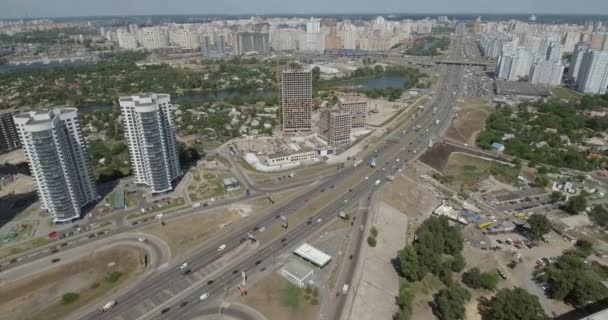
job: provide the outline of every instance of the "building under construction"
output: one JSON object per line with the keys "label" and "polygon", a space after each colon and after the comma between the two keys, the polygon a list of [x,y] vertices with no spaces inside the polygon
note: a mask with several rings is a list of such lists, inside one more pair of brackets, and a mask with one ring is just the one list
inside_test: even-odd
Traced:
{"label": "building under construction", "polygon": [[320,136],[331,146],[347,145],[351,143],[350,137],[352,125],[352,117],[350,112],[346,110],[323,108],[320,113],[319,130]]}
{"label": "building under construction", "polygon": [[300,67],[283,70],[282,77],[281,97],[282,113],[282,129],[284,133],[303,132],[310,132],[312,129],[311,123],[312,103],[312,74],[310,70],[306,70]]}
{"label": "building under construction", "polygon": [[367,99],[357,96],[351,96],[340,98],[339,103],[339,107],[341,110],[348,111],[351,115],[351,122],[352,128],[360,128],[365,127],[366,120],[368,109],[368,104]]}

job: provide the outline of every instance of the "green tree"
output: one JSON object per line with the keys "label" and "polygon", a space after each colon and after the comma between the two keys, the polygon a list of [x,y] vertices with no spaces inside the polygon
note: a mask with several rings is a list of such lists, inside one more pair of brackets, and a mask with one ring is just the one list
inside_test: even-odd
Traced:
{"label": "green tree", "polygon": [[377,228],[375,227],[377,226],[372,226],[370,230],[371,235],[375,238],[378,236],[378,232],[379,233]]}
{"label": "green tree", "polygon": [[585,258],[585,254],[578,250],[573,250],[565,253],[554,263],[543,268],[536,276],[538,280],[549,284],[551,288],[551,294],[552,298],[564,301],[578,307],[582,307],[608,297],[608,289],[600,283],[604,277],[598,273],[598,270],[593,268],[588,264],[584,262]]}
{"label": "green tree", "polygon": [[542,240],[544,235],[548,233],[551,229],[551,224],[545,215],[535,213],[530,216],[527,221],[530,226],[530,230],[535,239]]}
{"label": "green tree", "polygon": [[433,312],[439,320],[465,320],[465,303],[470,300],[471,296],[467,289],[455,283],[442,290],[435,295],[433,303]]}
{"label": "green tree", "polygon": [[589,215],[592,221],[593,221],[600,226],[604,227],[608,226],[608,210],[606,210],[604,206],[600,205],[595,205],[592,209]]}
{"label": "green tree", "polygon": [[418,281],[422,279],[427,272],[427,269],[419,262],[417,254],[413,247],[409,246],[398,252],[398,257],[400,269],[401,272],[406,279],[410,281]]}
{"label": "green tree", "polygon": [[397,303],[399,310],[397,317],[398,320],[407,320],[411,319],[412,311],[412,302],[414,296],[410,287],[407,283],[403,282],[400,286],[399,290],[399,294],[397,298]]}
{"label": "green tree", "polygon": [[587,205],[586,198],[582,195],[578,195],[580,196],[576,196],[570,197],[566,204],[565,210],[569,213],[575,215],[573,214],[578,214],[586,209]]}
{"label": "green tree", "polygon": [[525,290],[521,288],[516,288],[512,289],[502,289],[491,299],[486,304],[480,308],[482,316],[484,320],[546,320],[550,319],[546,316],[537,296],[529,293]]}
{"label": "green tree", "polygon": [[65,293],[62,297],[62,303],[65,304],[69,304],[74,302],[79,299],[79,294],[77,293],[71,292],[67,292],[69,293]]}
{"label": "green tree", "polygon": [[375,237],[370,236],[367,238],[367,242],[370,247],[375,247],[377,245],[377,241]]}
{"label": "green tree", "polygon": [[550,181],[548,177],[546,175],[542,174],[537,174],[535,178],[535,184],[542,187],[546,187],[549,185]]}
{"label": "green tree", "polygon": [[491,290],[495,289],[497,284],[499,280],[498,275],[494,272],[480,272],[479,268],[475,267],[466,272],[462,276],[462,282],[467,286],[474,289],[485,288],[483,289]]}
{"label": "green tree", "polygon": [[564,199],[564,197],[562,193],[558,191],[553,191],[550,195],[550,199],[551,203],[555,203],[560,201]]}
{"label": "green tree", "polygon": [[463,256],[459,253],[454,255],[454,259],[452,260],[451,269],[454,272],[461,272],[464,268],[466,264],[466,262]]}

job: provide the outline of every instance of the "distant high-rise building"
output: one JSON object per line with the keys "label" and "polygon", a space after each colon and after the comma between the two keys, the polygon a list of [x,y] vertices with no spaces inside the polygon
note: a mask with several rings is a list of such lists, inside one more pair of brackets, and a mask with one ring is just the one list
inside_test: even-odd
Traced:
{"label": "distant high-rise building", "polygon": [[584,53],[581,63],[579,73],[577,79],[577,89],[582,92],[586,93],[601,94],[605,94],[608,84],[608,52],[604,51],[589,50]]}
{"label": "distant high-rise building", "polygon": [[574,52],[575,46],[580,40],[581,36],[580,32],[567,32],[565,37],[564,40],[564,52]]}
{"label": "distant high-rise building", "polygon": [[58,223],[71,221],[79,217],[84,206],[95,201],[99,198],[96,188],[85,140],[79,125],[76,108],[57,109],[27,112],[15,115],[14,119],[32,175],[37,184],[39,197],[43,208],[53,217],[53,221]]}
{"label": "distant high-rise building", "polygon": [[589,43],[585,42],[580,42],[575,45],[575,49],[570,61],[570,66],[568,72],[568,76],[576,81],[578,77],[580,69],[580,65],[581,65],[584,54],[590,47]]}
{"label": "distant high-rise building", "polygon": [[13,116],[17,113],[14,111],[0,111],[0,154],[12,151],[20,148],[21,146],[19,135],[13,120]]}
{"label": "distant high-rise building", "polygon": [[264,55],[270,54],[269,33],[255,32],[237,32],[236,39],[234,47],[234,53],[237,55],[243,55],[247,53],[254,52]]}
{"label": "distant high-rise building", "polygon": [[563,45],[561,43],[553,42],[555,43],[551,43],[547,51],[547,53],[546,60],[553,61],[560,61],[562,58]]}
{"label": "distant high-rise building", "polygon": [[339,109],[347,111],[351,114],[352,119],[351,124],[353,128],[358,128],[365,127],[366,120],[368,109],[368,104],[367,99],[361,98],[363,97],[354,96],[352,97],[344,97],[339,100]]}
{"label": "distant high-rise building", "polygon": [[536,63],[532,68],[532,73],[530,78],[530,82],[536,84],[553,85],[555,86],[560,84],[563,75],[564,67],[561,61],[556,61],[544,60]]}
{"label": "distant high-rise building", "polygon": [[137,48],[137,41],[135,36],[126,30],[122,29],[118,29],[117,32],[117,36],[118,44],[120,48],[125,49],[132,50]]}
{"label": "distant high-rise building", "polygon": [[352,125],[352,117],[350,112],[346,110],[323,108],[320,112],[319,130],[320,136],[331,146],[337,146],[350,144],[351,140],[350,137]]}
{"label": "distant high-rise building", "polygon": [[139,40],[143,47],[147,49],[156,49],[169,47],[170,44],[168,30],[158,27],[146,27],[141,29],[141,36]]}
{"label": "distant high-rise building", "polygon": [[223,55],[225,51],[225,46],[226,40],[224,35],[218,35],[217,38],[216,43],[216,47],[218,54]]}
{"label": "distant high-rise building", "polygon": [[209,35],[208,35],[204,34],[206,35],[201,35],[201,40],[200,38],[201,43],[200,45],[202,57],[209,57],[211,54],[211,43]]}
{"label": "distant high-rise building", "polygon": [[181,175],[176,142],[176,137],[173,116],[173,106],[170,102],[170,96],[166,94],[145,93],[126,97],[120,97],[119,102],[123,117],[125,137],[128,145],[136,183],[149,186],[152,193],[162,193],[172,189],[172,181]]}
{"label": "distant high-rise building", "polygon": [[310,70],[305,70],[300,67],[295,67],[283,71],[282,76],[281,98],[282,100],[282,126],[283,132],[309,132],[312,130],[311,123],[312,101],[312,74]]}

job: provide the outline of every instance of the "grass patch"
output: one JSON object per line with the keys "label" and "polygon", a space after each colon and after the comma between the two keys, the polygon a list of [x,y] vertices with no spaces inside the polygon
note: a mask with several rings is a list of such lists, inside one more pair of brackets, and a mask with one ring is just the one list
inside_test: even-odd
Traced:
{"label": "grass patch", "polygon": [[110,283],[117,283],[122,275],[122,273],[117,271],[111,271],[113,272],[108,272],[105,276],[105,280]]}
{"label": "grass patch", "polygon": [[282,290],[281,299],[281,305],[289,308],[293,311],[297,311],[300,307],[300,298],[302,293],[300,288],[292,284],[287,282]]}
{"label": "grass patch", "polygon": [[19,245],[10,247],[11,248],[6,248],[0,249],[0,259],[11,255],[15,255],[50,243],[52,240],[47,237],[38,237],[26,242]]}
{"label": "grass patch", "polygon": [[561,99],[564,99],[573,102],[577,101],[581,99],[583,95],[573,90],[563,87],[553,87],[549,89],[551,93],[554,97]]}
{"label": "grass patch", "polygon": [[486,160],[460,153],[452,153],[449,159],[441,181],[461,191],[466,191],[475,190],[477,185],[481,179],[488,175],[492,175],[499,181],[507,183],[512,183],[516,181],[519,173],[518,168],[492,161]]}

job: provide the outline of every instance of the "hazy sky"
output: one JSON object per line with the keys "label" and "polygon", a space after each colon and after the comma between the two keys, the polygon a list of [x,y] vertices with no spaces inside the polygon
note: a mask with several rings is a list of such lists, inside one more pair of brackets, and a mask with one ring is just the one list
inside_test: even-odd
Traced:
{"label": "hazy sky", "polygon": [[52,17],[75,16],[110,15],[190,14],[243,13],[268,14],[275,13],[464,13],[559,13],[582,14],[608,14],[608,0],[442,0],[252,0],[0,0],[0,17],[5,18],[26,17]]}

